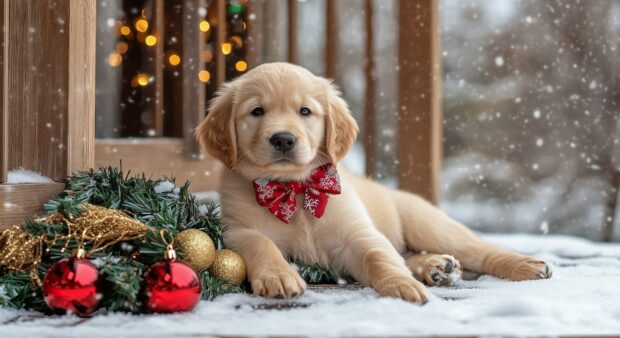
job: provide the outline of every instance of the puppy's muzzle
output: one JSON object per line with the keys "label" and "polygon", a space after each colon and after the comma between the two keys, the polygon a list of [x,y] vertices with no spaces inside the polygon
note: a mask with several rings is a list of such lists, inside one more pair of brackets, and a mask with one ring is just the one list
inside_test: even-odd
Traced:
{"label": "puppy's muzzle", "polygon": [[276,150],[280,151],[284,154],[289,151],[293,149],[295,146],[296,141],[296,137],[292,134],[287,132],[279,132],[274,134],[273,134],[269,141]]}

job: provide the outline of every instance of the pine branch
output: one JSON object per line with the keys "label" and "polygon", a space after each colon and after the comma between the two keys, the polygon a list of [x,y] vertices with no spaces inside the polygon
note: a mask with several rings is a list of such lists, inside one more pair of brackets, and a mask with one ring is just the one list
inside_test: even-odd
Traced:
{"label": "pine branch", "polygon": [[299,273],[302,278],[309,284],[338,284],[339,276],[327,269],[323,267],[317,263],[310,265],[306,264],[299,260],[293,260],[292,263],[296,265]]}
{"label": "pine branch", "polygon": [[33,284],[28,273],[10,272],[0,276],[0,306],[21,309],[29,309],[44,312],[50,312],[43,298],[41,289]]}
{"label": "pine branch", "polygon": [[209,275],[208,270],[204,270],[199,273],[199,277],[201,282],[202,290],[201,299],[206,300],[211,300],[215,298],[224,294],[231,293],[243,293],[244,289],[241,287],[228,281],[216,278]]}
{"label": "pine branch", "polygon": [[103,282],[101,291],[105,296],[102,301],[102,306],[110,311],[117,311],[139,313],[142,308],[142,301],[140,298],[142,276],[147,266],[136,261],[124,259],[115,262],[114,257],[108,257],[106,263],[100,270],[101,277]]}

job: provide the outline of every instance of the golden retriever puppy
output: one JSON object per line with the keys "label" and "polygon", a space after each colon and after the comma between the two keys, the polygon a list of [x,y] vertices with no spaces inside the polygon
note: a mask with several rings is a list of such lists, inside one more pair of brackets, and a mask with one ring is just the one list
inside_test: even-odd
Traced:
{"label": "golden retriever puppy", "polygon": [[302,67],[285,63],[270,63],[259,66],[221,88],[210,105],[208,115],[197,129],[196,134],[206,151],[226,165],[219,188],[223,221],[229,226],[224,235],[225,245],[241,254],[247,264],[247,275],[255,294],[270,297],[294,297],[303,293],[306,286],[299,274],[287,262],[287,258],[293,257],[308,263],[318,263],[338,273],[349,275],[361,283],[372,287],[381,295],[422,303],[427,301],[428,295],[422,282],[432,285],[446,285],[465,268],[515,281],[546,278],[550,277],[550,269],[541,259],[510,252],[483,241],[466,227],[451,219],[434,206],[414,194],[389,189],[367,179],[348,173],[339,163],[356,139],[358,128],[346,104],[330,81],[314,75]]}

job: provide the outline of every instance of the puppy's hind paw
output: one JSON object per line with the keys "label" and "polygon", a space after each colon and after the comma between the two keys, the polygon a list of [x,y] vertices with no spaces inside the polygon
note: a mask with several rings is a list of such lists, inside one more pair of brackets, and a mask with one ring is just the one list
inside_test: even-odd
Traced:
{"label": "puppy's hind paw", "polygon": [[526,257],[523,261],[516,264],[512,271],[510,275],[510,280],[515,281],[531,280],[542,279],[546,279],[552,277],[552,272],[548,265],[542,260],[538,258],[534,257]]}
{"label": "puppy's hind paw", "polygon": [[462,277],[462,264],[451,255],[434,255],[425,261],[423,268],[424,274],[424,281],[431,286],[447,286],[452,285]]}

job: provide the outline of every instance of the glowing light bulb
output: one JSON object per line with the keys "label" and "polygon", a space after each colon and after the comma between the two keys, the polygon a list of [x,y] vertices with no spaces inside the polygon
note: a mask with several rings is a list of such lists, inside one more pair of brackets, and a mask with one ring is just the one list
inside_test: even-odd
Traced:
{"label": "glowing light bulb", "polygon": [[127,43],[122,41],[117,43],[117,49],[118,53],[122,54],[126,53],[129,47]]}
{"label": "glowing light bulb", "polygon": [[232,36],[230,39],[233,44],[234,42],[235,47],[237,48],[241,48],[243,45],[243,41],[240,36]]}
{"label": "glowing light bulb", "polygon": [[122,57],[119,53],[113,52],[109,54],[108,61],[108,62],[110,66],[115,67],[119,66],[122,62]]}
{"label": "glowing light bulb", "polygon": [[239,60],[241,61],[237,61],[235,65],[236,70],[240,72],[244,72],[247,70],[248,66],[247,62],[243,61],[245,60]]}
{"label": "glowing light bulb", "polygon": [[157,38],[153,35],[148,35],[145,39],[145,44],[148,46],[154,46],[157,42]]}
{"label": "glowing light bulb", "polygon": [[149,83],[149,79],[148,75],[144,73],[141,73],[136,76],[136,81],[138,85],[143,86],[147,86]]}
{"label": "glowing light bulb", "polygon": [[204,20],[200,22],[199,27],[202,32],[206,32],[210,30],[210,25],[208,21]]}
{"label": "glowing light bulb", "polygon": [[221,49],[223,54],[225,55],[229,55],[231,53],[232,49],[232,44],[227,42],[223,43],[222,42]]}
{"label": "glowing light bulb", "polygon": [[174,54],[169,55],[168,60],[169,64],[173,66],[180,64],[181,60],[180,56],[176,54],[172,53]]}
{"label": "glowing light bulb", "polygon": [[134,25],[136,30],[139,32],[145,32],[148,30],[149,24],[147,20],[143,19],[140,19],[136,21]]}
{"label": "glowing light bulb", "polygon": [[212,61],[213,57],[213,55],[211,51],[209,50],[205,50],[201,53],[203,62],[208,63],[209,63]]}
{"label": "glowing light bulb", "polygon": [[120,27],[120,33],[125,36],[129,35],[131,32],[131,30],[129,26],[124,25]]}
{"label": "glowing light bulb", "polygon": [[208,82],[210,79],[210,73],[206,70],[201,70],[198,74],[199,80],[204,83]]}

